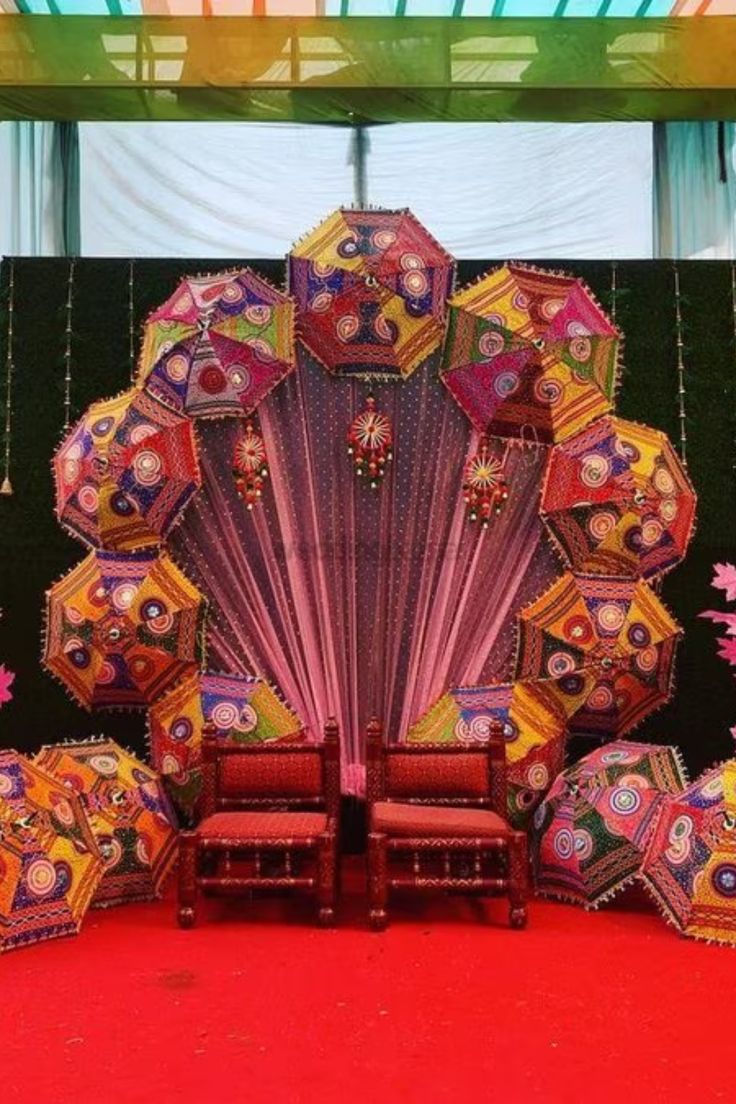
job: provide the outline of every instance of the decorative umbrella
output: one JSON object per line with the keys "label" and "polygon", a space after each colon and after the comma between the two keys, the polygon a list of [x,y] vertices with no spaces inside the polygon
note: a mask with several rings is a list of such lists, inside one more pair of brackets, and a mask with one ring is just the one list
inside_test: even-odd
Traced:
{"label": "decorative umbrella", "polygon": [[576,570],[600,574],[653,577],[670,569],[684,557],[694,526],[696,496],[689,479],[667,436],[662,432],[608,415],[551,449],[542,496],[541,513],[566,562]]}
{"label": "decorative umbrella", "polygon": [[76,795],[87,814],[104,862],[104,873],[93,899],[93,905],[110,905],[159,897],[164,881],[173,868],[177,852],[177,838],[173,813],[156,772],[111,740],[103,739],[43,747],[34,761]]}
{"label": "decorative umbrella", "polygon": [[620,741],[592,753],[560,775],[535,813],[533,858],[537,890],[544,895],[563,898],[588,907],[595,907],[619,890],[636,876],[665,795],[680,792],[687,780],[676,748]]}
{"label": "decorative umbrella", "polygon": [[0,750],[0,951],[47,939],[77,933],[84,915],[102,875],[103,864],[88,821],[78,800],[46,772],[11,749]]}
{"label": "decorative umbrella", "polygon": [[581,280],[566,275],[508,263],[451,297],[450,314],[441,372],[444,383],[480,433],[506,437],[521,437],[526,426],[542,442],[561,441],[612,409],[620,335]]}
{"label": "decorative umbrella", "polygon": [[642,581],[566,572],[538,599],[520,613],[519,636],[516,670],[517,678],[552,679],[559,699],[573,699],[572,707],[562,706],[571,716],[570,732],[607,737],[622,736],[669,699],[673,675],[675,648],[681,630],[649,586]]}
{"label": "decorative umbrella", "polygon": [[406,378],[438,348],[442,342],[447,297],[451,291],[455,262],[408,210],[340,210],[336,211],[294,247],[289,258],[289,286],[296,299],[299,315],[299,336],[304,345],[332,373],[355,376]]}
{"label": "decorative umbrella", "polygon": [[205,599],[164,552],[147,550],[128,553],[93,551],[47,593],[47,626],[44,662],[83,707],[145,707],[192,668],[201,660]]}
{"label": "decorative umbrella", "polygon": [[56,487],[56,513],[63,526],[88,545],[118,551],[127,551],[160,543],[165,538],[201,485],[196,443],[191,421],[171,410],[154,397],[134,387],[114,399],[92,404],[58,449],[53,465]]}
{"label": "decorative umbrella", "polygon": [[407,742],[476,744],[486,741],[493,725],[502,724],[506,739],[508,798],[509,817],[515,826],[523,826],[564,763],[566,719],[559,704],[544,683],[516,682],[483,687],[454,688],[444,695],[407,732]]}
{"label": "decorative umbrella", "polygon": [[168,301],[151,314],[147,320],[138,382],[174,409],[193,416],[214,417],[249,414],[294,367],[294,302],[248,268],[232,272],[184,279]]}
{"label": "decorative umbrella", "polygon": [[732,759],[705,772],[682,793],[668,799],[664,804],[641,869],[642,880],[665,916],[685,935],[711,941],[736,944],[736,760]]}
{"label": "decorative umbrella", "polygon": [[214,724],[219,737],[250,743],[277,741],[297,734],[303,729],[299,719],[279,698],[273,689],[262,679],[258,677],[207,672],[195,672],[152,704],[149,715],[152,760],[165,777],[175,800],[182,809],[189,812],[195,807],[201,784],[200,772],[202,729],[205,724]]}

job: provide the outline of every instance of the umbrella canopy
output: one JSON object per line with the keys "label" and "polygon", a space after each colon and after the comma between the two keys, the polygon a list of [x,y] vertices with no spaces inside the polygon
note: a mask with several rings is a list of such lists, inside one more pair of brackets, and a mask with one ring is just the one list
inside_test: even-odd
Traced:
{"label": "umbrella canopy", "polygon": [[571,706],[564,707],[571,717],[570,732],[614,738],[625,734],[670,697],[676,645],[681,629],[648,585],[642,581],[566,572],[538,599],[520,613],[516,673],[518,678],[553,679],[557,696],[571,699]]}
{"label": "umbrella canopy", "polygon": [[202,417],[250,414],[261,401],[294,367],[294,306],[292,300],[249,269],[207,276],[185,278],[168,301],[150,315],[146,324],[138,382],[176,411]]}
{"label": "umbrella canopy", "polygon": [[506,738],[508,801],[509,818],[517,826],[523,826],[564,763],[566,718],[558,701],[544,684],[516,682],[487,686],[455,688],[444,695],[411,728],[407,735],[407,742],[475,744],[487,740],[492,726],[501,724]]}
{"label": "umbrella canopy", "polygon": [[109,905],[158,897],[167,876],[172,870],[177,855],[177,836],[174,825],[174,815],[156,772],[111,740],[103,739],[43,747],[35,758],[36,765],[47,771],[77,797],[87,812],[104,864],[104,873],[93,899],[93,905]]}
{"label": "umbrella canopy", "polygon": [[662,432],[608,415],[551,450],[542,494],[541,515],[568,565],[577,570],[612,575],[654,577],[674,567],[685,555],[694,527],[696,498],[693,487],[667,436]]}
{"label": "umbrella canopy", "polygon": [[88,821],[79,801],[49,774],[14,751],[0,750],[0,951],[55,937],[76,933],[102,875],[103,863]]}
{"label": "umbrella canopy", "polygon": [[202,730],[205,724],[214,724],[219,738],[249,743],[270,742],[294,736],[301,731],[302,725],[295,713],[283,703],[269,684],[259,677],[205,672],[194,672],[153,704],[149,712],[151,759],[165,777],[173,797],[183,810],[190,811],[194,808],[200,790]]}
{"label": "umbrella canopy", "polygon": [[94,403],[61,443],[53,462],[56,490],[56,513],[63,526],[89,546],[124,552],[157,544],[166,537],[202,483],[192,422],[171,410],[154,397],[134,387],[114,399]]}
{"label": "umbrella canopy", "polygon": [[441,372],[443,381],[479,432],[504,437],[521,437],[527,428],[541,442],[562,441],[611,409],[616,382],[619,334],[580,279],[519,265],[504,265],[457,293],[450,300],[450,314]]}
{"label": "umbrella canopy", "polygon": [[147,550],[128,553],[92,552],[47,592],[47,626],[44,665],[65,684],[77,701],[86,708],[145,707],[200,662],[206,600],[175,565],[165,552]]}
{"label": "umbrella canopy", "polygon": [[680,792],[687,781],[676,748],[619,741],[588,755],[558,777],[534,816],[534,837],[533,858],[537,890],[544,895],[563,898],[593,908],[619,890],[636,876],[665,795]]}
{"label": "umbrella canopy", "polygon": [[338,210],[296,245],[289,256],[289,285],[299,308],[299,339],[327,369],[338,374],[406,378],[440,346],[443,337],[447,298],[452,288],[455,262],[408,210]]}
{"label": "umbrella canopy", "polygon": [[665,916],[686,936],[736,945],[736,760],[732,759],[707,771],[682,793],[668,799],[664,805],[641,869],[642,880]]}

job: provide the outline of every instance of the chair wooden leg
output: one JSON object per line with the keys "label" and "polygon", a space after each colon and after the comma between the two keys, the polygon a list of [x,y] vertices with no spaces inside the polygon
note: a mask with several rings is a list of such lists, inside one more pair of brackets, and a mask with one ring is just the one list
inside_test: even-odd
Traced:
{"label": "chair wooden leg", "polygon": [[197,887],[197,861],[198,841],[196,832],[188,831],[182,831],[179,837],[178,907],[178,923],[181,928],[188,929],[193,927],[196,921]]}
{"label": "chair wooden leg", "polygon": [[317,856],[318,874],[318,884],[317,888],[318,902],[318,915],[319,923],[324,926],[332,926],[335,922],[336,892],[336,875],[337,847],[335,835],[328,831],[320,839]]}
{"label": "chair wooden leg", "polygon": [[387,855],[386,836],[380,833],[370,833],[368,837],[367,859],[368,871],[369,925],[373,931],[380,931],[385,929],[388,920],[387,911]]}
{"label": "chair wooden leg", "polygon": [[512,928],[523,929],[527,923],[527,902],[529,891],[528,851],[526,834],[522,832],[514,832],[509,841],[509,882],[510,924]]}

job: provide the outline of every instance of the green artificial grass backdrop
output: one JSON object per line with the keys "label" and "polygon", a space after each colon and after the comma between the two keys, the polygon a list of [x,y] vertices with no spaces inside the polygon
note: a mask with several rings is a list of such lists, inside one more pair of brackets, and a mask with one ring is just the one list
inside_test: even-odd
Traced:
{"label": "green artificial grass backdrop", "polygon": [[[50,461],[63,429],[66,304],[69,261],[62,259],[15,259],[14,372],[12,382],[11,497],[0,496],[0,661],[16,672],[13,701],[0,711],[0,745],[33,751],[42,744],[102,731],[141,752],[145,746],[144,713],[84,713],[42,669],[39,661],[45,589],[84,555],[83,547],[62,531],[54,516]],[[683,324],[689,469],[699,495],[698,529],[686,561],[666,578],[662,596],[686,630],[677,661],[677,689],[673,702],[649,719],[633,738],[678,743],[692,772],[732,753],[731,725],[736,723],[736,685],[725,663],[716,657],[718,628],[696,617],[706,607],[724,608],[723,595],[710,589],[713,562],[736,559],[736,351],[730,262],[679,262]],[[623,376],[616,409],[620,415],[663,429],[679,444],[674,269],[671,262],[619,262],[616,266],[616,318],[625,335]],[[71,414],[74,421],[92,401],[111,396],[128,386],[130,377],[128,288],[128,260],[76,260],[73,283]],[[169,296],[183,275],[229,267],[225,261],[143,260],[133,262],[136,355],[141,325],[147,314]],[[606,309],[611,310],[612,263],[608,262],[540,262],[584,277]],[[4,397],[9,261],[0,269],[0,397]],[[256,261],[251,265],[276,283],[283,281],[284,267],[281,261]],[[460,262],[458,279],[463,283],[480,275],[493,261]]]}

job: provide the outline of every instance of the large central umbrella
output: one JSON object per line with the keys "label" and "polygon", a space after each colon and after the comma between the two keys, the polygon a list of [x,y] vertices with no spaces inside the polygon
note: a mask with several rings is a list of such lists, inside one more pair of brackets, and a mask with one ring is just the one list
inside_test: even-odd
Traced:
{"label": "large central umbrella", "polygon": [[542,442],[561,441],[612,409],[620,335],[580,279],[508,263],[451,297],[449,322],[441,372],[444,383],[480,433],[506,437],[521,437],[525,430]]}
{"label": "large central umbrella", "polygon": [[67,529],[90,546],[122,551],[154,545],[166,537],[201,484],[194,431],[190,420],[174,412],[152,396],[134,388],[111,400],[95,403],[61,443],[54,460],[57,517]]}
{"label": "large central umbrella", "polygon": [[736,760],[732,759],[707,771],[683,792],[667,800],[663,807],[643,863],[641,872],[644,883],[667,918],[686,936],[736,945]]}
{"label": "large central umbrella", "polygon": [[569,565],[577,570],[604,574],[652,577],[670,569],[684,557],[693,530],[696,498],[692,485],[667,436],[660,431],[608,415],[551,449],[541,501],[541,514]]}
{"label": "large central umbrella", "polygon": [[357,376],[406,378],[442,344],[447,299],[452,287],[454,264],[450,256],[408,210],[338,210],[295,246],[289,257],[289,285],[299,308],[299,339],[326,368],[334,373]]}
{"label": "large central umbrella", "polygon": [[149,713],[152,761],[165,777],[177,805],[189,813],[196,803],[201,783],[201,769],[202,731],[205,724],[214,724],[218,738],[247,743],[271,742],[294,736],[301,731],[302,725],[295,713],[283,703],[273,689],[260,677],[206,672],[194,672],[153,704]]}
{"label": "large central umbrella", "polygon": [[0,752],[0,951],[46,939],[76,933],[102,875],[103,864],[88,821],[77,799],[49,774],[10,749]]}
{"label": "large central umbrella", "polygon": [[109,905],[132,901],[151,899],[159,895],[164,882],[173,867],[177,852],[173,813],[156,772],[111,740],[105,739],[43,747],[34,761],[76,795],[87,812],[104,864],[104,873],[92,903],[96,905]]}
{"label": "large central umbrella", "polygon": [[407,743],[457,743],[471,745],[486,742],[494,725],[501,725],[506,739],[507,776],[509,817],[515,825],[523,825],[563,766],[567,722],[560,703],[542,682],[516,683],[456,688],[443,695],[408,731]]}
{"label": "large central umbrella", "polygon": [[144,707],[199,663],[202,652],[202,636],[205,607],[204,598],[165,553],[147,550],[124,554],[94,551],[51,588],[47,596],[47,628],[44,662],[84,707]]}
{"label": "large central umbrella", "polygon": [[[611,737],[624,735],[670,697],[676,643],[681,630],[646,582],[567,572],[520,614],[516,677],[554,680],[559,697],[574,699],[570,728],[572,732]],[[586,694],[581,698],[584,680],[591,680]]]}
{"label": "large central umbrella", "polygon": [[561,774],[535,813],[533,857],[537,890],[546,895],[561,897],[593,908],[636,877],[665,795],[680,792],[686,781],[678,753],[675,748],[619,741],[592,753]]}
{"label": "large central umbrella", "polygon": [[147,320],[138,381],[173,409],[193,416],[214,417],[249,414],[294,366],[294,302],[249,269],[209,276],[185,278],[168,301],[150,315]]}

